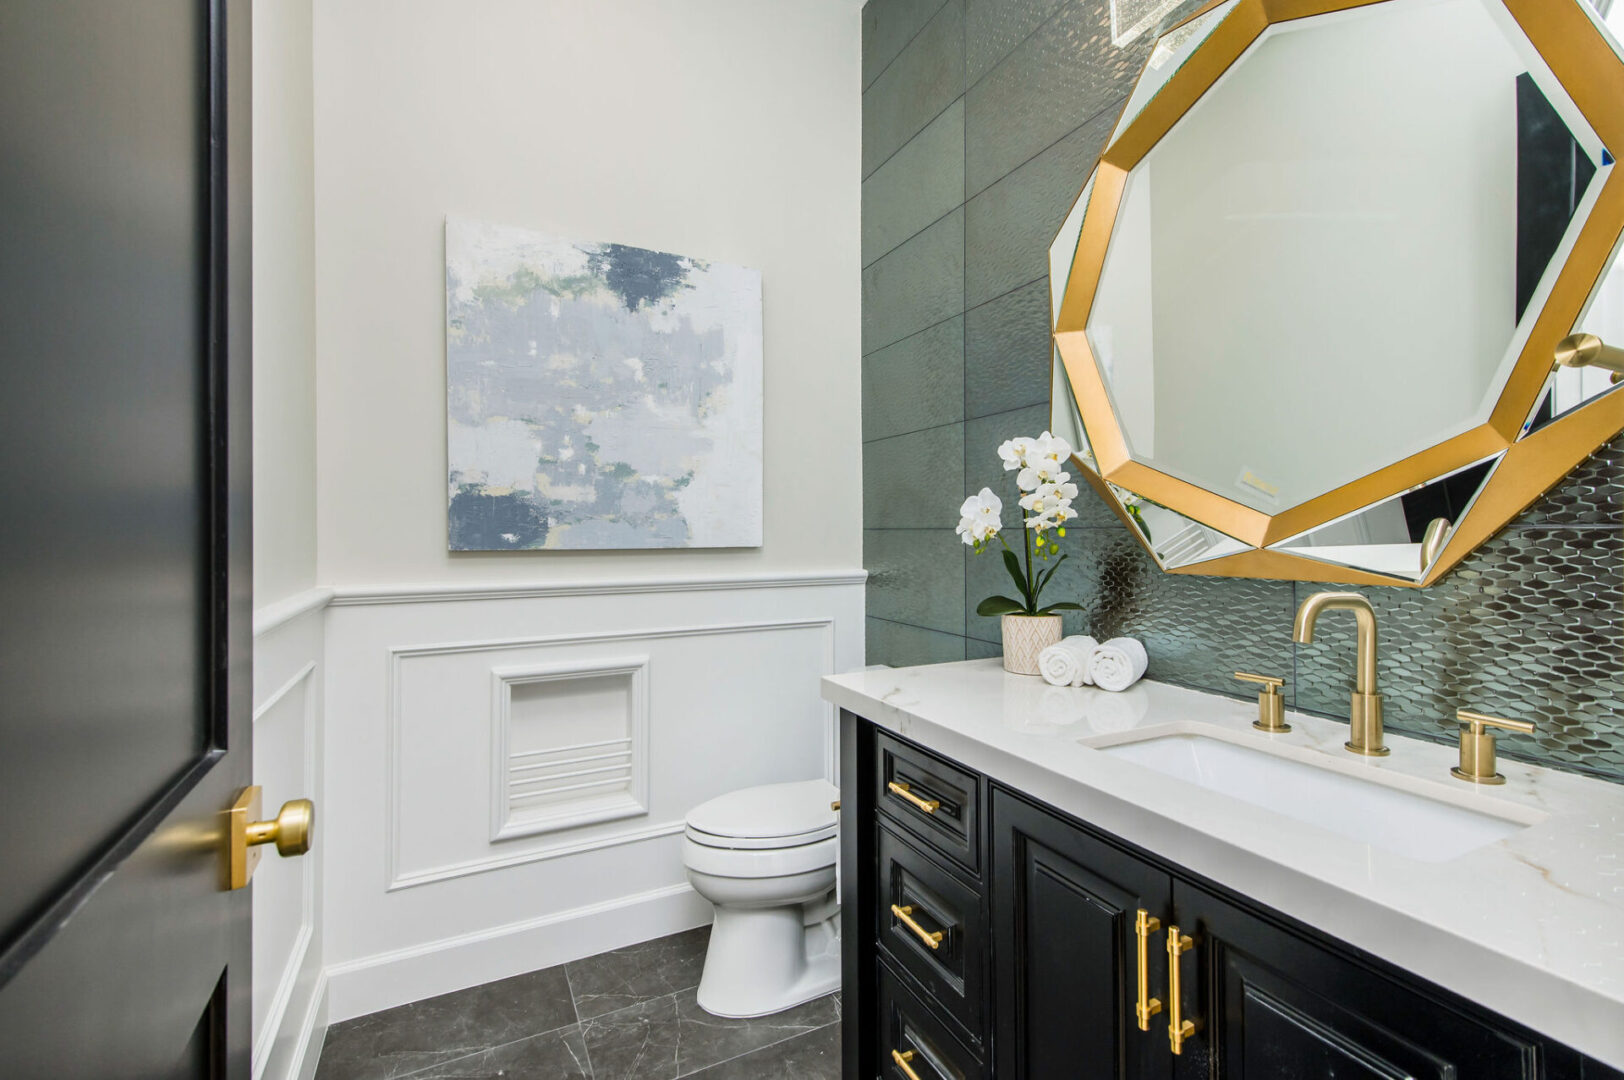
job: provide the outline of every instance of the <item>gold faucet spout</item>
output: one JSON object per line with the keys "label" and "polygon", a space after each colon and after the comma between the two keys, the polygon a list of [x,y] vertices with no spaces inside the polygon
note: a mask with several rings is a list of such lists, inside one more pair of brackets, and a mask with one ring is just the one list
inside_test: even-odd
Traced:
{"label": "gold faucet spout", "polygon": [[1348,610],[1353,612],[1356,621],[1357,649],[1355,688],[1351,698],[1349,750],[1369,756],[1385,755],[1388,751],[1383,744],[1381,697],[1377,689],[1377,628],[1374,610],[1364,595],[1350,592],[1319,592],[1308,597],[1299,608],[1293,624],[1293,640],[1300,644],[1312,644],[1316,622],[1324,611]]}

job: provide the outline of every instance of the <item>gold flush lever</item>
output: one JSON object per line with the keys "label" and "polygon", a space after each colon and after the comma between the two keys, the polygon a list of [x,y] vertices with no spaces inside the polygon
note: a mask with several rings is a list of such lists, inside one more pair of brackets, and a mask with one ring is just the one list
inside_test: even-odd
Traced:
{"label": "gold flush lever", "polygon": [[1284,720],[1283,697],[1280,692],[1284,679],[1238,671],[1233,674],[1236,679],[1257,684],[1261,687],[1258,698],[1259,718],[1252,723],[1255,728],[1270,733],[1287,733],[1292,729]]}
{"label": "gold flush lever", "polygon": [[280,856],[287,857],[302,855],[310,850],[314,825],[314,804],[306,798],[286,802],[273,820],[262,820],[262,788],[256,785],[244,789],[228,812],[227,847],[227,886],[234,891],[248,884],[261,857],[260,846],[273,842]]}
{"label": "gold flush lever", "polygon": [[1456,718],[1461,724],[1459,735],[1460,763],[1450,771],[1456,778],[1478,784],[1491,785],[1503,784],[1506,778],[1497,772],[1496,734],[1488,728],[1498,728],[1529,734],[1535,732],[1535,725],[1531,722],[1495,717],[1465,709],[1458,709]]}
{"label": "gold flush lever", "polygon": [[1565,338],[1556,346],[1554,360],[1557,365],[1576,368],[1590,366],[1600,367],[1612,372],[1611,382],[1617,383],[1624,379],[1624,349],[1607,345],[1594,335],[1586,333],[1576,333]]}

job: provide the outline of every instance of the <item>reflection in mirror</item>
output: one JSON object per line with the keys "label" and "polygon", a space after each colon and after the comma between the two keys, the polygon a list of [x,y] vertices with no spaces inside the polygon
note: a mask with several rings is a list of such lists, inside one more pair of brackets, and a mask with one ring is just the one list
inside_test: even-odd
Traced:
{"label": "reflection in mirror", "polygon": [[1595,199],[1602,147],[1502,6],[1475,0],[1441,0],[1424,4],[1384,4],[1272,25],[1130,172],[1085,330],[1132,459],[1264,513],[1275,515],[1484,423],[1522,346],[1521,315],[1538,311],[1575,232]]}
{"label": "reflection in mirror", "polygon": [[1112,136],[1113,140],[1125,130],[1240,1],[1228,0],[1212,10],[1193,18],[1161,37],[1153,49],[1127,103]]}
{"label": "reflection in mirror", "polygon": [[1462,520],[1483,489],[1502,457],[1497,455],[1348,516],[1272,546],[1274,550],[1414,581],[1420,580],[1447,543],[1455,525]]}
{"label": "reflection in mirror", "polygon": [[[1247,545],[1150,500],[1144,499],[1121,487],[1107,482],[1106,486],[1114,498],[1118,509],[1134,523],[1147,547],[1164,570],[1190,565],[1247,550]],[[1083,427],[1060,358],[1057,352],[1054,357],[1050,431],[1076,447],[1073,463],[1098,477],[1099,470]]]}
{"label": "reflection in mirror", "polygon": [[[1554,366],[1539,400],[1523,428],[1522,436],[1532,433],[1614,387],[1616,377],[1613,372],[1600,365],[1567,366],[1560,364]],[[1624,251],[1617,253],[1607,273],[1603,275],[1591,297],[1584,313],[1575,324],[1576,333],[1589,334],[1613,347],[1624,343]]]}

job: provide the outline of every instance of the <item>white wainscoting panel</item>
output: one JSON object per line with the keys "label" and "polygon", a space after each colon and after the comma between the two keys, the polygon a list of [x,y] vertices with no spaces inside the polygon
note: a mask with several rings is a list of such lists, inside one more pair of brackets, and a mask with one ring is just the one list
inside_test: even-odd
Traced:
{"label": "white wainscoting panel", "polygon": [[819,699],[818,678],[863,664],[863,574],[859,571],[725,579],[571,586],[456,593],[419,587],[365,593],[342,590],[327,614],[324,950],[332,1022],[616,947],[705,922],[709,908],[687,887],[680,854],[684,816],[697,803],[742,786],[834,775],[835,712]]}
{"label": "white wainscoting panel", "polygon": [[254,781],[264,789],[265,806],[270,813],[288,800],[309,797],[317,802],[317,830],[310,854],[284,860],[273,853],[261,860],[253,878],[253,1077],[297,1080],[313,1062],[312,1040],[318,1048],[325,1025],[325,1008],[321,999],[322,944],[320,918],[321,859],[327,833],[322,812],[321,771],[325,601],[332,593],[314,590],[275,606],[271,618],[256,616],[253,731]]}
{"label": "white wainscoting panel", "polygon": [[492,669],[491,842],[552,832],[648,814],[648,654],[629,656],[502,667]]}

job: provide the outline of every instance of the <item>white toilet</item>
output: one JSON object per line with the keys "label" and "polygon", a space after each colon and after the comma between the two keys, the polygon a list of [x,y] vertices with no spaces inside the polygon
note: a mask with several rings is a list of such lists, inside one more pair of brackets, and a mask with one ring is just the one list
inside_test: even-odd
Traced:
{"label": "white toilet", "polygon": [[774,1013],[834,991],[841,985],[836,891],[837,815],[830,804],[839,796],[836,788],[824,779],[753,787],[733,792],[701,804],[687,815],[684,860],[687,876],[695,891],[715,905],[715,917],[698,994],[698,1005],[713,1015],[736,1018]]}

